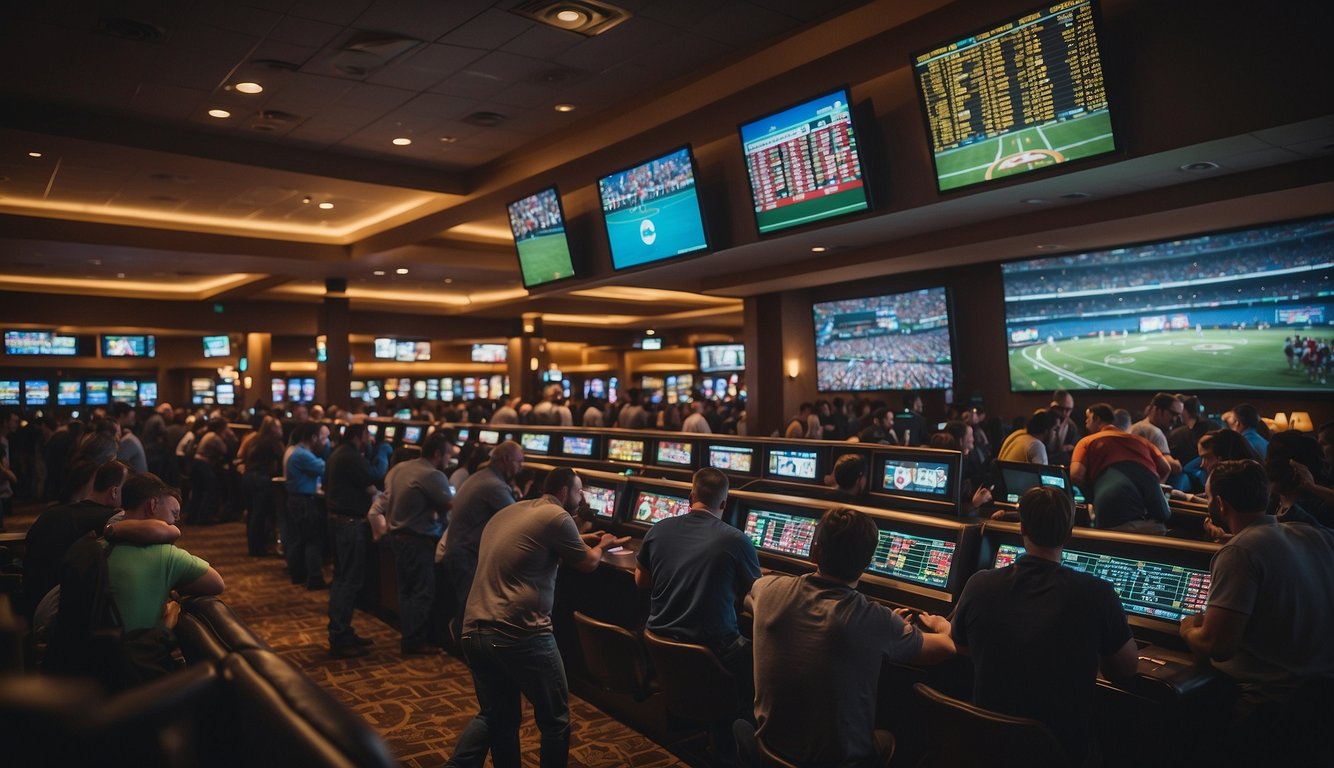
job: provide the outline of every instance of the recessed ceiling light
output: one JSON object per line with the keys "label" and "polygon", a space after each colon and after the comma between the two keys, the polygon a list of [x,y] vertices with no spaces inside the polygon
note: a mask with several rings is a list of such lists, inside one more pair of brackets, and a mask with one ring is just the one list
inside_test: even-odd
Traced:
{"label": "recessed ceiling light", "polygon": [[409,273],[409,268],[398,268],[395,270],[397,275],[405,275]]}
{"label": "recessed ceiling light", "polygon": [[246,81],[235,84],[234,89],[242,93],[251,94],[256,94],[261,93],[264,89],[260,84]]}
{"label": "recessed ceiling light", "polygon": [[565,9],[560,11],[556,14],[556,18],[561,21],[567,23],[573,23],[581,21],[585,18],[584,15],[575,10],[569,9]]}
{"label": "recessed ceiling light", "polygon": [[332,209],[334,206],[334,204],[328,201],[319,203],[318,207],[322,209]]}
{"label": "recessed ceiling light", "polygon": [[407,137],[399,137],[392,139],[392,144],[399,146],[406,146],[412,144],[412,139]]}
{"label": "recessed ceiling light", "polygon": [[1048,200],[1040,198],[1029,198],[1021,201],[1022,203],[1032,205],[1040,205],[1048,203]]}
{"label": "recessed ceiling light", "polygon": [[814,253],[823,253],[828,249],[824,246],[813,246],[810,250]]}
{"label": "recessed ceiling light", "polygon": [[210,109],[207,114],[212,117],[222,119],[228,118],[232,115],[229,111],[222,109]]}
{"label": "recessed ceiling light", "polygon": [[655,335],[656,331],[652,329],[648,329],[647,331],[646,329],[646,335],[651,336]]}
{"label": "recessed ceiling light", "polygon": [[563,103],[555,105],[554,109],[559,112],[566,113],[574,111],[577,107],[575,105],[567,103]]}
{"label": "recessed ceiling light", "polygon": [[1179,167],[1179,170],[1190,173],[1197,173],[1213,171],[1219,168],[1219,164],[1209,161],[1200,161],[1186,164]]}
{"label": "recessed ceiling light", "polygon": [[1037,250],[1045,251],[1058,250],[1063,248],[1063,246],[1058,244],[1040,244],[1036,246]]}
{"label": "recessed ceiling light", "polygon": [[383,270],[374,270],[373,275],[378,276],[383,276],[387,273]]}
{"label": "recessed ceiling light", "polygon": [[444,281],[447,284],[451,284],[454,282],[452,278],[445,278]]}
{"label": "recessed ceiling light", "polygon": [[116,277],[120,279],[124,279],[126,277],[126,273],[122,272],[118,272],[117,274],[116,272]]}
{"label": "recessed ceiling light", "polygon": [[1084,192],[1073,192],[1060,195],[1062,199],[1084,199],[1092,196],[1088,193]]}
{"label": "recessed ceiling light", "polygon": [[103,263],[101,259],[93,258],[88,260],[88,263],[95,266],[99,266]]}
{"label": "recessed ceiling light", "polygon": [[28,152],[28,157],[39,158],[43,156],[41,152],[37,152],[33,151],[34,152]]}
{"label": "recessed ceiling light", "polygon": [[443,136],[438,140],[441,142],[450,144],[455,143],[458,141],[457,137],[451,136]]}

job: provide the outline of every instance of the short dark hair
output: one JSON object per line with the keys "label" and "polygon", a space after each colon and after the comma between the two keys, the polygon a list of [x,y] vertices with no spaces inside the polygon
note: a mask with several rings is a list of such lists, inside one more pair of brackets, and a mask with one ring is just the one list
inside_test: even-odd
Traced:
{"label": "short dark hair", "polygon": [[1199,417],[1204,412],[1204,407],[1199,397],[1195,395],[1177,395],[1183,404],[1183,413],[1188,413],[1195,417]]}
{"label": "short dark hair", "polygon": [[563,490],[567,490],[573,487],[577,474],[573,468],[567,467],[560,467],[551,471],[544,480],[543,493],[554,496],[559,494]]}
{"label": "short dark hair", "polygon": [[1177,396],[1172,394],[1160,392],[1154,395],[1150,403],[1151,407],[1163,410],[1172,410],[1172,404],[1179,401]]}
{"label": "short dark hair", "polygon": [[421,453],[422,457],[428,459],[438,454],[449,450],[450,442],[445,434],[439,430],[430,434],[422,446]]}
{"label": "short dark hair", "polygon": [[1061,489],[1047,486],[1038,486],[1029,489],[1021,498],[1019,504],[1019,513],[1025,534],[1034,544],[1045,547],[1061,547],[1067,542],[1071,534],[1074,517],[1073,503],[1068,495]]}
{"label": "short dark hair", "polygon": [[1053,412],[1047,409],[1040,409],[1034,411],[1029,420],[1026,430],[1027,433],[1034,436],[1039,436],[1044,434],[1056,425],[1058,419]]}
{"label": "short dark hair", "polygon": [[150,499],[165,496],[169,496],[175,498],[179,501],[181,497],[179,490],[167,484],[156,475],[151,473],[145,473],[129,478],[125,483],[122,489],[122,505],[127,511],[137,509],[147,503]]}
{"label": "short dark hair", "polygon": [[1234,407],[1232,411],[1238,422],[1248,429],[1254,429],[1258,428],[1261,422],[1258,410],[1252,405],[1248,403],[1243,403]]}
{"label": "short dark hair", "polygon": [[103,492],[113,487],[123,485],[131,471],[128,465],[118,460],[112,460],[99,467],[93,477],[93,491],[98,492]]}
{"label": "short dark hair", "polygon": [[859,454],[851,453],[840,456],[835,463],[833,474],[837,486],[841,489],[851,489],[858,479],[866,475],[866,459]]}
{"label": "short dark hair", "polygon": [[342,439],[345,442],[351,442],[359,438],[367,432],[366,423],[351,423],[347,424],[343,432]]}
{"label": "short dark hair", "polygon": [[121,401],[116,401],[111,404],[109,412],[111,416],[118,419],[127,413],[133,410],[133,406],[128,403]]}
{"label": "short dark hair", "polygon": [[879,541],[879,531],[873,519],[861,511],[848,508],[834,508],[825,512],[816,528],[815,543],[820,552],[819,567],[821,572],[839,579],[850,581],[858,579],[870,563]]}
{"label": "short dark hair", "polygon": [[1239,433],[1229,429],[1220,429],[1208,432],[1199,439],[1198,447],[1209,448],[1215,457],[1221,460],[1256,460],[1260,458],[1249,441]]}
{"label": "short dark hair", "polygon": [[713,467],[704,467],[695,472],[692,479],[692,489],[696,500],[706,505],[711,509],[718,507],[725,502],[729,489],[729,482],[727,476],[719,470]]}
{"label": "short dark hair", "polygon": [[299,422],[293,429],[290,435],[289,442],[290,445],[299,445],[308,442],[315,433],[315,424],[311,422]]}
{"label": "short dark hair", "polygon": [[1267,507],[1269,494],[1268,479],[1262,466],[1256,461],[1251,460],[1223,461],[1214,467],[1209,477],[1209,492],[1241,512],[1250,513],[1263,513]]}
{"label": "short dark hair", "polygon": [[1098,402],[1087,407],[1086,411],[1090,413],[1100,422],[1104,424],[1110,425],[1115,423],[1115,413],[1113,407],[1109,404],[1105,402]]}

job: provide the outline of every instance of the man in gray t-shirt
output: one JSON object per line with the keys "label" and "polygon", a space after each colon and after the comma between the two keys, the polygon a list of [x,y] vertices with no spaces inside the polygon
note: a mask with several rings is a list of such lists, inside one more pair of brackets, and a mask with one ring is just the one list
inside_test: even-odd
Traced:
{"label": "man in gray t-shirt", "polygon": [[491,518],[500,510],[518,501],[512,483],[523,465],[524,456],[522,448],[517,442],[507,440],[501,443],[492,451],[489,463],[462,482],[455,496],[443,545],[443,562],[449,576],[456,603],[451,628],[455,637],[461,636],[463,616],[477,564],[478,551],[483,532]]}
{"label": "man in gray t-shirt", "polygon": [[570,732],[567,683],[562,660],[550,628],[557,567],[563,563],[585,573],[596,569],[606,548],[626,542],[604,533],[580,534],[571,514],[583,500],[582,481],[571,468],[559,468],[547,475],[542,498],[513,504],[496,513],[482,531],[476,575],[466,606],[462,644],[473,678],[481,712],[466,727],[447,765],[482,767],[488,749],[497,768],[519,767],[520,694],[529,699],[541,737],[541,764],[564,764],[568,754]]}

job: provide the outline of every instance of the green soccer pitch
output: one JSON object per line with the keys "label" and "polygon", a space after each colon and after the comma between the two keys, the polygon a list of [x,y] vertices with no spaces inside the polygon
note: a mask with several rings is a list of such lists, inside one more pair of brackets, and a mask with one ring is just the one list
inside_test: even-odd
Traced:
{"label": "green soccer pitch", "polygon": [[1089,113],[1082,117],[1042,126],[1032,127],[974,144],[942,151],[935,157],[940,188],[946,190],[1013,175],[1071,160],[1109,152],[1116,149],[1109,114],[1105,109]]}
{"label": "green soccer pitch", "polygon": [[563,231],[524,239],[518,244],[518,248],[525,286],[534,286],[571,276],[574,272],[566,238]]}
{"label": "green soccer pitch", "polygon": [[1206,330],[1199,332],[1192,329],[1160,333],[1142,334],[1102,339],[1086,337],[1045,342],[1008,350],[1012,391],[1048,391],[1056,388],[1191,391],[1217,389],[1334,390],[1334,385],[1309,382],[1306,370],[1290,370],[1283,349],[1285,337],[1297,333],[1322,337],[1330,335],[1329,329]]}

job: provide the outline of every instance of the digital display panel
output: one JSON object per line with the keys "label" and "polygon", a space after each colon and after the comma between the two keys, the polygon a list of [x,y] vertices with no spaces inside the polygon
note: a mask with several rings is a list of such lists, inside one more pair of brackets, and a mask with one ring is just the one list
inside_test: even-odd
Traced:
{"label": "digital display panel", "polygon": [[704,373],[714,373],[740,371],[745,369],[745,348],[743,344],[720,344],[716,345],[702,345],[696,346],[700,371]]}
{"label": "digital display panel", "polygon": [[758,509],[750,509],[747,514],[745,532],[757,549],[769,552],[808,559],[818,520],[811,518],[774,511]]}
{"label": "digital display panel", "polygon": [[83,396],[83,387],[82,382],[76,381],[61,381],[57,383],[56,404],[59,406],[72,406],[81,404]]}
{"label": "digital display panel", "polygon": [[515,241],[524,287],[529,288],[574,276],[575,272],[565,228],[564,215],[557,190],[552,187],[507,205],[510,228]]}
{"label": "digital display panel", "polygon": [[313,402],[315,398],[316,380],[313,378],[302,378],[300,385],[300,389],[303,401],[308,402]]}
{"label": "digital display panel", "polygon": [[748,473],[753,472],[754,447],[711,445],[708,449],[710,466],[727,472]]}
{"label": "digital display panel", "polygon": [[881,484],[881,489],[888,492],[917,494],[944,497],[948,494],[949,484],[949,466],[944,463],[885,459]]}
{"label": "digital display panel", "polygon": [[420,341],[398,340],[395,345],[395,354],[394,359],[399,362],[429,361],[431,357],[431,346],[429,341]]}
{"label": "digital display panel", "polygon": [[287,386],[288,396],[291,402],[296,403],[301,402],[301,380],[298,378],[292,378],[288,380]]}
{"label": "digital display panel", "polygon": [[640,491],[635,501],[633,517],[635,521],[652,525],[662,520],[687,514],[691,508],[688,499],[648,490]]}
{"label": "digital display panel", "polygon": [[663,341],[661,337],[646,337],[641,339],[639,345],[642,350],[651,351],[657,351],[663,349]]}
{"label": "digital display panel", "polygon": [[397,425],[390,424],[384,426],[383,433],[383,438],[385,442],[393,442],[397,434],[398,429]]}
{"label": "digital display panel", "polygon": [[[271,392],[272,402],[279,403],[286,400],[286,393],[287,389],[285,380],[280,378],[275,378],[271,380]],[[350,385],[354,397],[358,397],[357,386],[360,383],[364,389],[364,382],[354,382]]]}
{"label": "digital display panel", "polygon": [[[1127,613],[1180,623],[1185,616],[1203,612],[1207,603],[1211,580],[1210,572],[1138,559],[1123,558],[1065,549],[1062,553],[1062,564],[1075,570],[1094,575],[1112,584]],[[1000,568],[1011,564],[1025,553],[1023,546],[1003,545],[998,548],[995,567]]]}
{"label": "digital display panel", "polygon": [[372,437],[378,437],[380,430],[380,425],[373,423],[368,423],[366,426],[366,430],[368,434]]}
{"label": "digital display panel", "polygon": [[758,231],[762,234],[799,226],[869,209],[869,200],[864,183],[862,163],[852,120],[849,94],[846,89],[840,89],[740,126],[741,139],[745,155]]}
{"label": "digital display panel", "polygon": [[496,363],[502,363],[507,361],[507,347],[503,344],[473,344],[471,348],[471,359],[473,362]]}
{"label": "digital display panel", "polygon": [[145,406],[153,406],[157,404],[158,392],[158,386],[156,381],[143,381],[139,383],[139,404]]}
{"label": "digital display panel", "polygon": [[562,451],[565,455],[587,457],[592,457],[595,445],[595,438],[579,436],[564,436],[562,439]]}
{"label": "digital display panel", "polygon": [[520,442],[525,451],[545,454],[549,452],[550,442],[550,434],[522,433]]}
{"label": "digital display panel", "polygon": [[1191,390],[1248,390],[1334,392],[1334,378],[1322,372],[1329,327],[1314,324],[1312,316],[1334,317],[1334,216],[1002,264],[1011,390],[1020,391],[1116,389],[1179,391],[1182,371],[1192,371]]}
{"label": "digital display panel", "polygon": [[101,339],[101,352],[103,357],[155,357],[155,336],[149,335],[103,335]]}
{"label": "digital display panel", "polygon": [[90,406],[99,405],[109,405],[110,384],[108,380],[87,380],[85,384],[86,395],[85,400],[86,404]]}
{"label": "digital display panel", "polygon": [[457,440],[460,444],[469,440],[470,436],[470,429],[465,427],[466,428],[460,428],[456,430],[456,434]]}
{"label": "digital display panel", "polygon": [[127,403],[132,405],[137,403],[138,395],[138,382],[131,380],[111,380],[111,397],[114,402],[120,402]]}
{"label": "digital display panel", "polygon": [[879,542],[867,572],[942,589],[947,587],[955,546],[954,542],[912,535],[880,529]]}
{"label": "digital display panel", "polygon": [[215,383],[211,378],[192,378],[190,387],[191,391],[191,403],[197,405],[215,403]]}
{"label": "digital display panel", "polygon": [[203,354],[205,358],[224,357],[230,356],[231,352],[230,337],[223,335],[207,336],[203,337]]}
{"label": "digital display panel", "polygon": [[375,338],[373,342],[373,354],[376,359],[385,359],[392,360],[396,358],[397,354],[397,343],[395,339],[389,338]]}
{"label": "digital display panel", "polygon": [[47,331],[5,330],[5,352],[10,355],[39,355],[74,356],[78,354],[78,336],[64,335]]}
{"label": "digital display panel", "polygon": [[1003,497],[997,499],[1010,504],[1017,504],[1024,494],[1033,487],[1056,487],[1065,491],[1068,496],[1072,496],[1072,489],[1063,467],[1056,467],[1023,463],[997,462],[1001,482],[999,488],[1003,493]]}
{"label": "digital display panel", "polygon": [[812,452],[789,450],[770,450],[768,454],[768,470],[770,475],[787,478],[807,480],[816,480],[818,463],[816,453]]}
{"label": "digital display panel", "polygon": [[882,296],[817,303],[813,308],[815,332],[817,388],[821,391],[859,391],[943,389],[953,387],[952,342],[946,290],[942,287]]}
{"label": "digital display panel", "polygon": [[403,435],[403,443],[407,445],[420,445],[422,439],[423,427],[419,425],[405,425]]}
{"label": "digital display panel", "polygon": [[478,433],[478,441],[483,444],[494,445],[500,443],[500,436],[497,430],[481,429]]}
{"label": "digital display panel", "polygon": [[607,452],[607,460],[639,463],[643,461],[644,441],[614,438],[609,438]]}
{"label": "digital display panel", "polygon": [[703,250],[708,247],[696,188],[692,154],[687,146],[652,160],[598,179],[599,193],[614,269],[624,269]]}
{"label": "digital display panel", "polygon": [[50,401],[50,382],[47,380],[24,380],[24,405],[28,407],[39,406],[47,406]]}
{"label": "digital display panel", "polygon": [[606,488],[595,485],[585,484],[583,488],[585,501],[595,516],[601,519],[610,520],[615,519],[616,490],[612,488]]}
{"label": "digital display panel", "polygon": [[689,466],[692,461],[693,443],[662,440],[657,443],[656,451],[657,455],[657,463],[684,466]]}
{"label": "digital display panel", "polygon": [[20,380],[0,380],[0,405],[15,406],[21,405],[20,394]]}
{"label": "digital display panel", "polygon": [[216,389],[216,403],[222,405],[231,405],[235,404],[235,386],[233,382],[229,381],[222,381],[217,384]]}
{"label": "digital display panel", "polygon": [[1110,153],[1116,149],[1100,55],[1093,0],[1072,0],[1045,6],[972,35],[951,40],[913,57],[913,68],[928,128],[939,190],[945,191],[1024,174],[1070,161]]}

